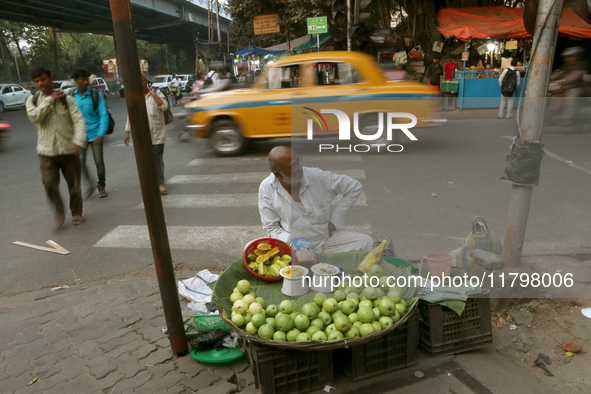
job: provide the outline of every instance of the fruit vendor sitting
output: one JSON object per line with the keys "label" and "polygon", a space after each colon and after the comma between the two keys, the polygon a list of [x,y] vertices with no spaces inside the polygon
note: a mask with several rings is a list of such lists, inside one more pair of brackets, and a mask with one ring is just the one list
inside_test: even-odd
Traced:
{"label": "fruit vendor sitting", "polygon": [[[291,239],[290,229],[298,233],[298,237],[302,235],[310,239],[316,253],[333,253],[373,249],[374,241],[371,236],[356,232],[339,230],[343,225],[349,211],[358,199],[362,191],[362,184],[351,177],[321,170],[317,168],[302,167],[301,159],[291,148],[284,146],[277,146],[268,154],[268,161],[272,172],[261,184],[259,190],[259,209],[263,227],[269,236],[287,242]],[[339,194],[343,196],[331,211],[331,203]]]}

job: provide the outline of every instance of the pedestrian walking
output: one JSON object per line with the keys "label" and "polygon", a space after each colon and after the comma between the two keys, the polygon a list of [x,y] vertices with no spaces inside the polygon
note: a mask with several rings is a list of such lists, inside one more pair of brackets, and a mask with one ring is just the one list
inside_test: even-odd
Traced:
{"label": "pedestrian walking", "polygon": [[[168,194],[165,186],[163,154],[166,137],[165,130],[165,119],[164,114],[169,108],[168,101],[162,92],[158,89],[154,89],[146,78],[142,76],[147,111],[154,155],[156,164],[156,168],[160,192],[162,196]],[[130,125],[128,116],[125,131],[124,144],[129,145],[130,137]]]}
{"label": "pedestrian walking", "polygon": [[501,97],[498,118],[502,120],[505,104],[507,101],[507,119],[511,118],[513,109],[515,92],[520,83],[520,75],[515,66],[517,65],[518,59],[514,58],[511,61],[511,66],[503,71],[499,79],[499,84],[501,88]]}
{"label": "pedestrian walking", "polygon": [[59,191],[60,171],[64,176],[69,190],[70,202],[70,209],[74,225],[81,225],[84,221],[82,214],[83,204],[80,183],[81,172],[79,155],[81,150],[85,148],[85,126],[84,119],[73,97],[65,95],[62,91],[53,89],[53,79],[50,70],[42,66],[37,66],[31,72],[31,76],[38,91],[35,95],[28,98],[26,102],[26,109],[28,117],[35,125],[38,131],[37,154],[39,155],[42,180],[48,200],[55,210],[55,218],[51,229],[56,230],[63,225],[65,218],[65,208]]}
{"label": "pedestrian walking", "polygon": [[89,185],[83,195],[84,198],[88,198],[94,193],[95,189],[93,176],[90,175],[86,165],[86,158],[88,149],[92,150],[94,161],[96,167],[98,180],[96,186],[100,198],[106,198],[108,194],[105,189],[106,185],[106,174],[103,153],[103,140],[108,130],[109,120],[108,110],[103,97],[98,91],[91,89],[89,80],[90,74],[86,69],[76,69],[73,73],[73,78],[77,86],[72,94],[84,118],[86,126],[87,144],[87,148],[81,150],[80,158],[82,175]]}

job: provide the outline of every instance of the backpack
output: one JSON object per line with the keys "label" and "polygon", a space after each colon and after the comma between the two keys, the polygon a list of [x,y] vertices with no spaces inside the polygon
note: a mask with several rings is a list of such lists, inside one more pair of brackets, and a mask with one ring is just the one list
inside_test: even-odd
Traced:
{"label": "backpack", "polygon": [[213,81],[212,76],[216,74],[215,72],[210,76],[209,74],[205,77],[203,82],[202,89],[208,87],[213,84]]}
{"label": "backpack", "polygon": [[170,109],[170,101],[168,96],[163,90],[159,89],[160,91],[165,97],[167,101],[168,105],[168,107],[166,111],[164,111],[164,115],[165,125],[167,125],[173,121],[174,119],[173,115]]}
{"label": "backpack", "polygon": [[517,70],[508,69],[503,80],[501,87],[501,94],[507,97],[511,97],[514,95],[517,85]]}
{"label": "backpack", "polygon": [[[91,89],[91,97],[93,105],[95,112],[98,112],[98,104],[99,100],[98,95],[98,91],[94,89]],[[109,122],[108,120],[108,128],[106,134],[107,135],[109,135],[113,133],[115,124],[113,117],[112,119],[111,111],[107,108]]]}

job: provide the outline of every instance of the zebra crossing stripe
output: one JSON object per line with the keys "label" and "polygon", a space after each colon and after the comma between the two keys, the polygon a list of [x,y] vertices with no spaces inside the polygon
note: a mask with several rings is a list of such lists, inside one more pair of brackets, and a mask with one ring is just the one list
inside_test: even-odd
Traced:
{"label": "zebra crossing stripe", "polygon": [[[232,254],[241,254],[246,243],[258,238],[262,238],[268,236],[261,226],[167,226],[169,241],[171,249],[188,250],[201,250],[214,251],[218,253],[222,250]],[[151,247],[147,225],[121,225],[112,230],[96,243],[93,247],[126,248],[131,248],[135,249]],[[372,234],[372,227],[368,224],[344,226],[343,230],[355,231],[368,234]]]}
{"label": "zebra crossing stripe", "polygon": [[[268,165],[266,157],[244,157],[240,158],[213,158],[195,159],[186,165],[189,166],[220,166],[231,165],[236,166],[261,164],[266,166]],[[309,163],[326,162],[358,162],[362,161],[362,155],[325,155],[323,156],[303,156],[303,161],[304,165],[309,165]]]}
{"label": "zebra crossing stripe", "polygon": [[[242,194],[202,194],[180,195],[169,195],[162,198],[162,203],[164,208],[206,208],[229,207],[258,207],[258,193],[244,193]],[[367,206],[367,198],[364,191],[354,205],[359,206]],[[334,206],[342,197],[340,194],[333,202]],[[143,203],[135,207],[137,209],[143,209]]]}
{"label": "zebra crossing stripe", "polygon": [[[185,184],[208,183],[259,183],[269,176],[271,172],[252,172],[248,173],[223,174],[183,175],[176,175],[170,178],[167,182],[167,184]],[[367,179],[364,170],[335,170],[334,173],[346,175],[358,180]]]}

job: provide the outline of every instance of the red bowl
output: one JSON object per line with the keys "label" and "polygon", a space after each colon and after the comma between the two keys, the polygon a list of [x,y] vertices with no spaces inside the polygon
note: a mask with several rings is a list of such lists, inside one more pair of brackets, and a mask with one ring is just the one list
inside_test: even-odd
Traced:
{"label": "red bowl", "polygon": [[277,281],[283,279],[281,276],[274,277],[270,277],[258,274],[251,269],[248,265],[251,261],[246,257],[250,254],[254,252],[254,251],[260,243],[269,243],[273,248],[278,247],[280,251],[279,254],[280,255],[288,254],[292,259],[291,266],[294,262],[294,258],[291,247],[286,243],[280,240],[271,238],[262,238],[254,241],[249,244],[245,250],[243,256],[243,261],[246,269],[249,273],[258,278],[265,281]]}

